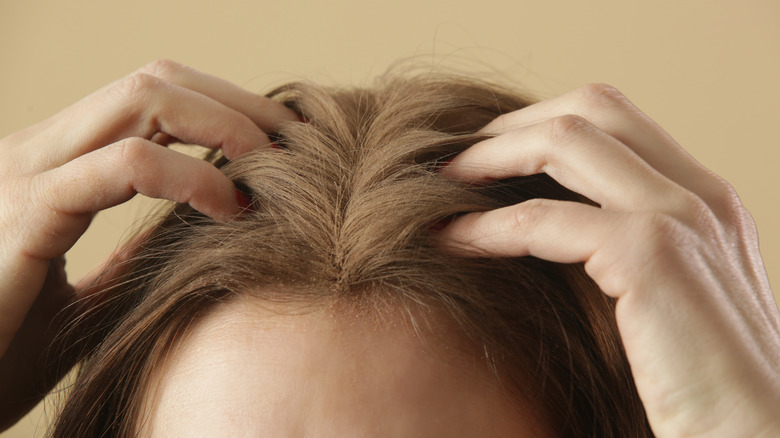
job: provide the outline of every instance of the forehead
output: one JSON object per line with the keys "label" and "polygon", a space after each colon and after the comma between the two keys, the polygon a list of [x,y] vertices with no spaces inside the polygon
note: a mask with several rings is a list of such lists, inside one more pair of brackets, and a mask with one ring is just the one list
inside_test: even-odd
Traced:
{"label": "forehead", "polygon": [[327,307],[303,311],[244,298],[220,305],[198,322],[170,353],[154,375],[144,399],[141,436],[219,436],[418,437],[441,436],[477,437],[496,436],[541,436],[542,426],[528,407],[506,396],[481,360],[469,355],[452,333],[419,337],[400,313],[388,313],[379,318]]}

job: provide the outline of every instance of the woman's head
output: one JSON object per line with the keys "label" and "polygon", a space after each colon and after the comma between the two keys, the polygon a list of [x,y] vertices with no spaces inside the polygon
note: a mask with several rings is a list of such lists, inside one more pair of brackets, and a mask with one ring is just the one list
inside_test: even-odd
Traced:
{"label": "woman's head", "polygon": [[[469,186],[449,181],[436,172],[447,160],[482,138],[477,131],[499,115],[527,106],[528,101],[500,87],[455,77],[386,77],[370,89],[326,89],[308,84],[292,84],[270,93],[309,121],[284,125],[273,136],[282,149],[264,149],[230,162],[218,158],[215,163],[252,198],[252,209],[240,220],[219,224],[181,204],[149,234],[117,285],[88,299],[72,331],[81,339],[73,349],[87,357],[55,429],[55,436],[123,435],[187,417],[190,425],[210,414],[220,419],[244,406],[231,421],[242,418],[260,428],[290,426],[275,433],[345,433],[352,424],[356,435],[409,436],[417,423],[419,436],[473,434],[516,432],[524,425],[564,436],[650,436],[615,326],[613,306],[578,265],[559,265],[531,258],[469,259],[449,255],[437,246],[436,230],[445,219],[466,212],[483,211],[537,197],[580,199],[543,175]],[[443,428],[426,430],[424,423]]]}

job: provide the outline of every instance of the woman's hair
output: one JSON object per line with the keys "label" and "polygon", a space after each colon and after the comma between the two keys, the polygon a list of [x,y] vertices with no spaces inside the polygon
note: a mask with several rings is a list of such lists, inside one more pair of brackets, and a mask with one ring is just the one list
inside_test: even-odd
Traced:
{"label": "woman's hair", "polygon": [[437,228],[458,214],[488,210],[539,197],[589,202],[542,174],[471,186],[449,180],[437,173],[447,160],[483,138],[477,131],[499,115],[528,106],[529,100],[498,86],[456,76],[386,74],[372,88],[325,88],[307,83],[295,83],[278,88],[269,95],[300,113],[307,123],[285,123],[271,136],[282,149],[261,149],[230,162],[214,155],[213,162],[251,198],[252,209],[239,220],[219,224],[186,205],[177,205],[147,236],[134,256],[122,267],[124,275],[111,287],[83,300],[68,333],[73,354],[83,358],[80,370],[51,434],[56,437],[124,436],[133,434],[141,411],[141,401],[151,374],[185,331],[211,308],[241,295],[274,302],[307,303],[355,303],[370,310],[390,304],[423,319],[428,308],[445,317],[480,354],[510,395],[531,399],[561,437],[652,437],[617,331],[613,301],[601,292],[579,264],[563,265],[528,257],[499,259],[455,257],[440,251],[435,242]]}

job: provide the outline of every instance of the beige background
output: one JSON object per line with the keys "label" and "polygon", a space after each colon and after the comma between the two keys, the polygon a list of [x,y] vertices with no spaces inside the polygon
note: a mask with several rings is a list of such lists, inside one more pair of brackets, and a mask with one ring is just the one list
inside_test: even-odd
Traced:
{"label": "beige background", "polygon": [[[780,3],[774,0],[721,1],[717,0],[554,2],[545,0],[477,1],[299,1],[172,1],[146,0],[132,2],[0,0],[0,138],[46,117],[101,86],[156,58],[168,57],[235,82],[257,92],[288,80],[305,77],[328,83],[357,84],[365,82],[398,59],[416,55],[418,62],[491,73],[523,85],[540,97],[551,97],[592,81],[614,84],[664,127],[697,158],[734,185],[759,224],[763,255],[776,291],[780,293],[780,233],[775,225],[780,221],[780,146],[778,139],[780,88]],[[73,279],[84,274],[112,250],[130,225],[141,218],[147,206],[136,201],[103,214],[69,255],[69,271]],[[40,436],[46,428],[40,408],[1,438]]]}

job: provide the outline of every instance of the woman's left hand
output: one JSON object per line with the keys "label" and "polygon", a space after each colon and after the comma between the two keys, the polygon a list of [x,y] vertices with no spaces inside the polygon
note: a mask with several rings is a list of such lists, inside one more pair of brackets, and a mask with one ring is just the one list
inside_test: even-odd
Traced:
{"label": "woman's left hand", "polygon": [[459,217],[441,232],[442,243],[450,250],[466,256],[532,256],[560,263],[583,262],[588,273],[608,296],[617,298],[617,322],[638,390],[656,436],[757,437],[780,437],[780,318],[760,255],[755,224],[730,185],[694,160],[666,133],[617,90],[606,85],[589,85],[573,92],[499,117],[481,131],[494,136],[462,152],[443,171],[444,176],[472,182],[543,173],[602,206],[537,198],[502,209]]}

